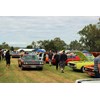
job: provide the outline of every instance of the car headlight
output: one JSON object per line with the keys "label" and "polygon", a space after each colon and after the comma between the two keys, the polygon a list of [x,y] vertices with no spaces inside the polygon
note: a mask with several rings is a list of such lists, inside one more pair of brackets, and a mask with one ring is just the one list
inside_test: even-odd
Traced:
{"label": "car headlight", "polygon": [[42,60],[40,63],[41,64],[43,64]]}
{"label": "car headlight", "polygon": [[24,64],[29,64],[26,62],[24,62]]}
{"label": "car headlight", "polygon": [[67,65],[68,66],[70,66],[69,62]]}
{"label": "car headlight", "polygon": [[75,63],[74,67],[76,68],[77,67]]}

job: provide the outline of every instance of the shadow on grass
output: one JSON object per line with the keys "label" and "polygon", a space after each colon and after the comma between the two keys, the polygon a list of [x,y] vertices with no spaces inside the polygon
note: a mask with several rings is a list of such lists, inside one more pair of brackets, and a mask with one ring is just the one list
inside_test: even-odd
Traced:
{"label": "shadow on grass", "polygon": [[21,71],[42,71],[44,69],[38,68],[25,68]]}

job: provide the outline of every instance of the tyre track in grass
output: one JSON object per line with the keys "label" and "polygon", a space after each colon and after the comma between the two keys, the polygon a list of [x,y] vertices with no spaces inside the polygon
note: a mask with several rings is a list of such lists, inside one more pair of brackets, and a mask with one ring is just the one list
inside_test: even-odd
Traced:
{"label": "tyre track in grass", "polygon": [[[13,73],[16,79],[16,82],[21,82],[21,83],[24,83],[24,82],[27,83],[28,82],[28,83],[35,82],[36,84],[37,82],[51,82],[51,80],[52,80],[52,82],[56,82],[55,80],[52,80],[53,79],[45,75],[45,74],[43,74],[44,70],[42,71],[31,70],[29,71],[29,70],[24,70],[23,72],[18,66],[15,62],[17,61],[14,59],[12,60],[12,65],[14,66],[10,68],[10,72]],[[9,76],[8,74],[7,76]],[[46,81],[43,81],[46,80]],[[43,75],[44,75],[44,76]]]}
{"label": "tyre track in grass", "polygon": [[34,81],[41,83],[39,82],[44,83],[61,83],[68,82],[70,81],[66,79],[61,76],[57,75],[55,74],[57,73],[53,73],[49,71],[44,71],[40,72],[36,71],[37,72],[25,72],[25,74],[27,77],[31,77],[29,78],[36,80]]}
{"label": "tyre track in grass", "polygon": [[1,64],[0,62],[0,74],[1,72],[0,76],[1,74],[0,78],[0,82],[11,83],[71,83],[75,82],[76,79],[80,79],[88,76],[85,75],[87,74],[81,73],[80,73],[72,71],[73,70],[67,67],[65,69],[65,73],[61,73],[60,70],[56,71],[55,66],[50,67],[47,63],[46,65],[45,63],[44,68],[42,71],[34,70],[35,69],[31,70],[26,70],[22,71],[18,66],[18,64],[17,59],[11,59],[11,65],[9,69],[5,67],[5,63],[4,60]]}
{"label": "tyre track in grass", "polygon": [[16,79],[18,83],[25,83],[34,82],[34,80],[33,80],[29,77],[25,74],[27,73],[23,73],[25,72],[21,70],[18,66],[18,63],[17,65],[14,61],[14,63],[12,63],[14,67],[13,68],[13,72],[15,75],[17,79]]}
{"label": "tyre track in grass", "polygon": [[[61,76],[62,75],[57,74],[56,70],[52,69],[54,70],[49,70],[44,68],[44,70],[42,71],[33,70],[27,71],[28,70],[23,71],[19,70],[21,69],[17,67],[19,66],[14,63],[12,63],[15,67],[14,68],[16,69],[13,69],[13,72],[18,79],[17,80],[19,79],[20,80],[16,82],[22,82],[20,81],[25,82],[37,82],[35,83],[39,82],[44,83],[44,82],[51,83],[56,83],[60,82],[61,83],[66,82],[70,82],[69,79],[68,81],[66,77],[66,79]],[[47,67],[49,66],[44,66]]]}
{"label": "tyre track in grass", "polygon": [[[20,68],[17,67],[17,69],[19,69],[19,71],[17,71],[17,74],[15,70],[15,73],[16,75],[20,75],[20,78],[23,78],[27,80],[25,81],[24,82],[35,82],[36,84],[37,82],[51,82],[52,79],[52,82],[57,82],[54,80],[52,78],[48,77],[46,74],[43,74],[44,73],[44,70],[43,71],[37,71],[37,70],[24,70],[23,72]],[[16,69],[15,69],[16,70]],[[23,81],[22,82],[23,82]]]}

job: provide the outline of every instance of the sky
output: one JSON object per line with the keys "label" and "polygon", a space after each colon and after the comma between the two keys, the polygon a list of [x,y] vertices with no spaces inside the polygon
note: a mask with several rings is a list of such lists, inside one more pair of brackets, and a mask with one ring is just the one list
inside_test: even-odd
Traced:
{"label": "sky", "polygon": [[49,40],[53,39],[57,37],[61,38],[59,39],[66,41],[64,42],[68,44],[72,41],[81,39],[80,38],[80,37],[77,33],[81,30],[87,25],[92,24],[96,24],[99,20],[99,16],[0,16],[0,44],[2,44],[4,42],[8,43],[11,46],[17,47],[16,46],[22,47],[26,47],[26,46],[31,44],[33,40],[34,41],[45,40]]}

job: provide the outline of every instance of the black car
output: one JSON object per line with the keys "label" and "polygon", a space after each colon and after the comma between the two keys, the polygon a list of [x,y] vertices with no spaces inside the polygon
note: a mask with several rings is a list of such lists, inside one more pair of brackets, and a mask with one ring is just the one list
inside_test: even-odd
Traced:
{"label": "black car", "polygon": [[43,61],[41,60],[39,60],[38,56],[34,54],[35,55],[31,54],[26,54],[24,55],[20,58],[18,60],[18,66],[21,67],[22,70],[26,68],[34,68],[41,69],[42,71],[43,67]]}

